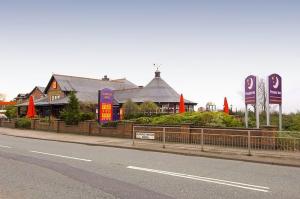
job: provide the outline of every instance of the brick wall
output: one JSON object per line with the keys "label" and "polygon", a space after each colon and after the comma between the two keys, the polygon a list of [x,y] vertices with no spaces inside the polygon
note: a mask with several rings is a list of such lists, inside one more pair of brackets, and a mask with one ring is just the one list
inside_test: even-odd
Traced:
{"label": "brick wall", "polygon": [[[143,132],[153,132],[156,134],[155,139],[162,141],[164,127],[166,132],[166,140],[170,142],[177,142],[182,141],[185,143],[195,143],[199,144],[201,141],[201,129],[193,127],[189,124],[184,124],[180,126],[156,126],[151,125],[145,126],[136,126],[131,122],[122,122],[118,123],[116,127],[101,127],[97,122],[93,121],[89,121],[81,122],[77,125],[66,125],[64,121],[57,120],[53,120],[49,123],[42,122],[39,120],[32,120],[31,127],[34,130],[51,131],[59,133],[68,133],[85,135],[98,136],[112,137],[125,138],[132,138],[134,127],[136,132],[140,131]],[[206,135],[204,138],[204,143],[211,144],[212,140],[210,136],[217,135],[217,141],[215,137],[213,142],[217,142],[221,144],[232,144],[233,140],[227,136],[235,136],[239,137],[243,139],[247,139],[248,133],[245,129],[239,129],[225,128],[221,129],[213,128],[205,128],[202,132]],[[275,129],[264,128],[262,129],[251,129],[252,143],[258,145],[270,146],[274,146],[276,140],[269,139],[267,138],[273,138],[276,136]],[[15,120],[10,121],[6,121],[0,120],[0,127],[15,128]],[[268,139],[257,139],[255,141],[255,136],[264,136]]]}
{"label": "brick wall", "polygon": [[1,120],[0,118],[0,127],[11,128],[15,128],[15,124],[16,120],[14,120],[14,119],[9,121],[5,120]]}
{"label": "brick wall", "polygon": [[93,121],[89,121],[81,122],[77,125],[68,125],[63,121],[57,120],[53,120],[52,119],[50,123],[41,122],[38,120],[32,120],[31,129],[35,130],[50,131],[56,132],[59,133],[68,133],[85,135],[100,136],[112,137],[125,138],[130,138],[132,137],[133,127],[133,123],[127,122],[122,123],[118,123],[116,127],[101,127],[97,122]]}

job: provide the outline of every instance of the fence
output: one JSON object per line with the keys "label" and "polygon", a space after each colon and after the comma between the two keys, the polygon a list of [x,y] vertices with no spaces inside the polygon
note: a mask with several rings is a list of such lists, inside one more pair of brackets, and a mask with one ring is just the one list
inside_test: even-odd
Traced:
{"label": "fence", "polygon": [[155,144],[159,143],[163,148],[170,147],[168,148],[194,149],[204,151],[232,152],[250,155],[257,154],[270,154],[283,156],[286,155],[296,154],[300,157],[300,138],[290,137],[278,137],[277,135],[278,131],[255,130],[237,129],[222,129],[200,128],[170,127],[139,126],[133,126],[133,144]]}

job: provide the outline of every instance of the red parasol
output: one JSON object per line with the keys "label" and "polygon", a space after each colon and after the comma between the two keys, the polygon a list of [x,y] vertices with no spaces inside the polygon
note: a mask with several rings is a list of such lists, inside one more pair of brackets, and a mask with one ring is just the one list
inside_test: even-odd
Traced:
{"label": "red parasol", "polygon": [[35,114],[36,115],[34,103],[33,96],[30,96],[28,107],[27,113],[26,117],[27,115],[27,118],[34,118]]}
{"label": "red parasol", "polygon": [[227,99],[225,96],[224,101],[224,112],[225,114],[229,114],[229,108]]}
{"label": "red parasol", "polygon": [[181,93],[180,99],[179,112],[180,113],[184,113],[185,111],[185,105],[183,96]]}

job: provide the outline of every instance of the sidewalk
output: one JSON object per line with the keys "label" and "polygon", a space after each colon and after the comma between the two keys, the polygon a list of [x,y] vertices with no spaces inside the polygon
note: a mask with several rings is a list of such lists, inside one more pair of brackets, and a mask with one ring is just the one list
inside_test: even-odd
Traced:
{"label": "sidewalk", "polygon": [[162,147],[162,143],[142,141],[136,141],[134,146],[131,139],[125,139],[106,137],[87,136],[71,134],[58,133],[41,131],[29,130],[23,130],[6,128],[0,127],[0,134],[10,136],[26,138],[64,142],[81,144],[97,146],[101,146],[121,148],[139,150],[159,152],[170,153],[175,154],[195,156],[224,159],[245,161],[250,162],[272,164],[279,165],[300,167],[300,153],[290,153],[288,157],[278,152],[276,156],[274,156],[274,152],[269,154],[266,151],[262,154],[255,153],[255,155],[251,156],[245,155],[245,151],[239,151],[235,150],[231,151],[226,148],[222,149],[221,147],[216,150],[212,149],[209,151],[202,152],[200,148],[196,148],[186,144],[167,144],[165,149]]}

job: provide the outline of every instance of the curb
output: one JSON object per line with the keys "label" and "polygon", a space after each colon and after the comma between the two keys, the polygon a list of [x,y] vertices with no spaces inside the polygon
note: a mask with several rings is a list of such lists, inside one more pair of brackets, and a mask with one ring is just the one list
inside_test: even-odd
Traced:
{"label": "curb", "polygon": [[[299,159],[299,164],[287,163],[286,164],[286,159],[281,159],[281,161],[270,161],[262,160],[248,159],[245,157],[254,157],[253,156],[242,155],[242,157],[228,157],[229,155],[232,156],[238,156],[234,154],[217,154],[212,152],[208,152],[206,151],[201,153],[201,154],[197,154],[190,152],[185,152],[175,151],[171,149],[169,151],[168,148],[163,150],[157,149],[142,148],[133,146],[123,146],[117,145],[99,144],[83,142],[70,141],[47,138],[40,138],[27,136],[17,135],[13,135],[0,132],[1,135],[5,135],[6,136],[22,138],[39,140],[50,141],[66,143],[79,144],[90,146],[98,146],[115,148],[126,149],[141,151],[156,152],[170,154],[198,157],[227,160],[238,161],[254,163],[283,166],[294,167],[300,168],[300,161]],[[259,156],[254,156],[260,158],[265,158],[280,159],[280,157]]]}

